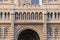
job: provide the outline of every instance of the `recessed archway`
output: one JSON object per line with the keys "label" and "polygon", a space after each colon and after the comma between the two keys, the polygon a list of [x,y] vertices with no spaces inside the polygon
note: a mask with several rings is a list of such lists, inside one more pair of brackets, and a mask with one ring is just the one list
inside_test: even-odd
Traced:
{"label": "recessed archway", "polygon": [[28,29],[23,31],[19,34],[18,39],[19,40],[40,40],[40,38],[38,34],[33,30]]}

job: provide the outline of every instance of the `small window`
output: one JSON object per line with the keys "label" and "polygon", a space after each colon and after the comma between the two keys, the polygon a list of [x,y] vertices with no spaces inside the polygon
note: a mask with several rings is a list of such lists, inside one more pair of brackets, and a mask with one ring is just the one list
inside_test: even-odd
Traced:
{"label": "small window", "polygon": [[48,0],[48,2],[53,2],[53,0]]}
{"label": "small window", "polygon": [[27,19],[26,18],[26,12],[24,12],[22,18],[23,16],[23,20]]}
{"label": "small window", "polygon": [[18,20],[18,12],[15,12],[15,20]]}
{"label": "small window", "polygon": [[38,20],[38,12],[36,12],[35,15],[35,20]]}
{"label": "small window", "polygon": [[39,15],[39,19],[42,19],[42,12],[40,12]]}
{"label": "small window", "polygon": [[51,37],[51,31],[52,33],[51,27],[48,27],[47,32],[49,37],[50,35]]}
{"label": "small window", "polygon": [[0,12],[0,18],[1,20],[3,16],[3,12]]}
{"label": "small window", "polygon": [[10,13],[9,12],[5,12],[4,15],[4,16],[5,19],[9,19],[10,17]]}
{"label": "small window", "polygon": [[23,19],[22,18],[22,12],[19,12],[19,20]]}
{"label": "small window", "polygon": [[8,12],[8,19],[10,19],[10,12]]}
{"label": "small window", "polygon": [[51,24],[47,24],[47,40],[52,40],[52,29],[50,25]]}
{"label": "small window", "polygon": [[31,17],[30,12],[27,12],[27,19],[29,19],[30,21]]}
{"label": "small window", "polygon": [[52,19],[53,17],[53,12],[52,12],[49,14]]}
{"label": "small window", "polygon": [[6,19],[7,13],[5,11],[4,15],[5,20]]}
{"label": "small window", "polygon": [[49,18],[50,18],[49,13],[48,11],[47,16]]}
{"label": "small window", "polygon": [[55,11],[54,15],[56,19],[57,17],[57,13]]}
{"label": "small window", "polygon": [[34,12],[32,12],[31,15],[31,20],[34,20]]}
{"label": "small window", "polygon": [[58,19],[60,19],[60,12],[58,12]]}

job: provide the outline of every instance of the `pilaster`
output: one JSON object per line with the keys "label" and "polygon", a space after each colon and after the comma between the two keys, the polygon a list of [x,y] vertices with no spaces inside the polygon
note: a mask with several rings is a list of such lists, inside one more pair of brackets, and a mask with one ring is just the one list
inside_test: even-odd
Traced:
{"label": "pilaster", "polygon": [[46,11],[44,15],[43,18],[44,16],[44,20],[43,31],[43,40],[47,40],[47,35],[46,37],[47,33],[47,27],[46,20],[47,16],[46,15]]}
{"label": "pilaster", "polygon": [[12,36],[10,37],[13,37],[9,40],[14,40],[14,14],[12,12],[11,17],[11,34]]}

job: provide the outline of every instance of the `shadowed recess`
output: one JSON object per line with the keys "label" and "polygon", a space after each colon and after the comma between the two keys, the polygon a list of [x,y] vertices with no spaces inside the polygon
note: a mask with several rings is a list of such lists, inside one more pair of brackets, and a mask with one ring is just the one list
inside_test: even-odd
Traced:
{"label": "shadowed recess", "polygon": [[38,35],[35,31],[28,29],[23,31],[19,34],[18,39],[19,40],[40,40],[39,36]]}

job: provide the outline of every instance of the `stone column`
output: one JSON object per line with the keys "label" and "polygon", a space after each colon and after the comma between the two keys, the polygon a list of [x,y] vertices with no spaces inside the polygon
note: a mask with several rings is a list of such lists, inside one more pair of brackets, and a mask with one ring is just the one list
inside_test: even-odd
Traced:
{"label": "stone column", "polygon": [[3,18],[3,22],[5,20],[4,15],[5,17],[4,12],[2,18],[3,16],[2,20]]}
{"label": "stone column", "polygon": [[53,19],[52,17],[53,21],[55,19],[54,15],[54,11],[53,14]]}

